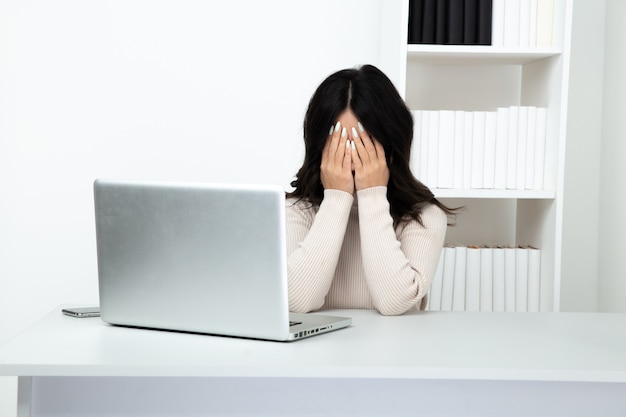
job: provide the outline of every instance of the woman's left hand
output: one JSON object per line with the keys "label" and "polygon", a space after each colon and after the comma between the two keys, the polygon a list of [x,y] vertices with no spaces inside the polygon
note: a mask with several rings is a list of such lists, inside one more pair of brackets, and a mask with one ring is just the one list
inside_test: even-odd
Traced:
{"label": "woman's left hand", "polygon": [[355,172],[355,189],[358,190],[379,186],[387,186],[388,184],[390,173],[387,165],[383,146],[375,139],[370,137],[366,131],[359,125],[359,132],[353,127],[351,132],[354,146],[352,148],[352,160],[354,164]]}

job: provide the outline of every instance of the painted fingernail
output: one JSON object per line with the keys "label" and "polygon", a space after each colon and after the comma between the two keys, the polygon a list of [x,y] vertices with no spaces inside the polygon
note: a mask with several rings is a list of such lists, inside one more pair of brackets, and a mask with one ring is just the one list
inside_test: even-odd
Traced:
{"label": "painted fingernail", "polygon": [[334,130],[334,126],[331,126],[329,132],[329,136],[333,134]]}
{"label": "painted fingernail", "polygon": [[356,150],[355,142],[353,141],[351,141],[351,146],[353,150]]}
{"label": "painted fingernail", "polygon": [[354,138],[358,138],[359,136],[355,128],[353,126],[352,129],[352,134]]}
{"label": "painted fingernail", "polygon": [[347,131],[345,127],[343,127],[341,133],[341,137],[344,138],[346,137],[347,133]]}
{"label": "painted fingernail", "polygon": [[346,142],[346,148],[349,149],[350,147],[350,142],[348,139]]}
{"label": "painted fingernail", "polygon": [[340,121],[338,121],[335,126],[334,129],[334,131],[339,131],[339,130],[341,126]]}
{"label": "painted fingernail", "polygon": [[359,129],[362,132],[364,132],[364,128],[360,121],[358,122],[357,122]]}

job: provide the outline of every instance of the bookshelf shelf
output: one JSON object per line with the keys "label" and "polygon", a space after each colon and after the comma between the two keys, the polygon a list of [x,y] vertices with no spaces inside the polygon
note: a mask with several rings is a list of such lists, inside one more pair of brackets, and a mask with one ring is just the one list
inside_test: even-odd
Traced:
{"label": "bookshelf shelf", "polygon": [[511,190],[489,189],[453,189],[431,188],[431,190],[437,198],[479,199],[493,199],[532,200],[553,200],[556,194],[554,191],[536,190]]}
{"label": "bookshelf shelf", "polygon": [[[455,226],[448,228],[445,245],[450,246],[530,246],[541,250],[541,294],[543,311],[560,311],[563,204],[563,187],[569,79],[570,41],[573,0],[537,0],[537,7],[550,7],[550,20],[541,20],[541,37],[539,30],[539,12],[537,16],[537,34],[534,44],[530,32],[524,34],[521,13],[504,14],[504,19],[519,19],[519,43],[511,42],[511,20],[502,26],[507,32],[496,37],[495,24],[497,6],[502,14],[509,8],[532,4],[528,1],[494,0],[492,45],[456,45],[409,43],[409,0],[386,1],[383,9],[381,55],[383,67],[397,87],[413,114],[416,126],[420,126],[421,135],[416,135],[411,161],[413,173],[430,187],[435,196],[451,207],[464,207],[456,217]],[[521,171],[496,169],[502,164],[495,164],[496,184],[506,175],[506,187],[484,184],[441,189],[441,183],[450,183],[450,172],[458,173],[461,166],[464,184],[468,178],[466,166],[483,166],[490,173],[490,166],[464,158],[461,165],[458,151],[452,165],[446,153],[473,147],[476,131],[485,141],[485,148],[493,152],[493,143],[512,143],[510,124],[508,133],[493,130],[493,121],[487,123],[489,135],[482,133],[482,113],[497,112],[504,108],[517,108],[511,114],[523,121],[532,120],[530,112],[542,108],[543,154],[532,153],[526,148],[527,154],[517,160],[518,167],[526,159],[528,167],[540,168],[532,186],[527,178],[520,187]],[[458,115],[471,113],[474,123],[479,115],[481,129],[468,131],[466,121],[464,133],[468,141],[450,141],[450,111]],[[517,185],[511,185],[507,179],[517,177]],[[458,187],[459,180],[455,175],[452,187]],[[531,131],[530,122],[519,122]],[[454,124],[454,132],[461,128],[462,124]],[[439,130],[430,129],[434,120]],[[484,161],[494,161],[485,154]],[[423,148],[424,137],[429,144]],[[434,119],[430,113],[440,113]],[[512,165],[509,155],[507,167]],[[522,42],[523,34],[529,38]],[[527,144],[540,142],[528,140]],[[515,149],[521,154],[519,144]],[[431,149],[431,143],[439,143]],[[545,42],[547,33],[550,40]]]}
{"label": "bookshelf shelf", "polygon": [[407,57],[411,60],[418,60],[425,64],[450,65],[456,64],[463,65],[479,64],[480,65],[522,65],[561,54],[561,50],[557,48],[517,48],[485,46],[443,45],[433,45],[413,44],[407,46]]}

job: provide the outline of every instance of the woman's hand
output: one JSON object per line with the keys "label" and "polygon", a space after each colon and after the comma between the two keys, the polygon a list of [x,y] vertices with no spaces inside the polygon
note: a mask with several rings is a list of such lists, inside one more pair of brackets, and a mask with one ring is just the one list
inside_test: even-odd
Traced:
{"label": "woman's hand", "polygon": [[349,141],[347,135],[347,129],[338,122],[331,130],[322,154],[321,171],[321,181],[325,189],[335,189],[344,191],[353,194],[355,186],[351,168],[352,162],[352,153]]}
{"label": "woman's hand", "polygon": [[368,134],[359,123],[359,133],[353,126],[352,131],[353,145],[352,156],[352,161],[354,165],[355,173],[354,177],[356,190],[360,190],[377,186],[387,186],[390,174],[386,161],[384,149],[382,145]]}

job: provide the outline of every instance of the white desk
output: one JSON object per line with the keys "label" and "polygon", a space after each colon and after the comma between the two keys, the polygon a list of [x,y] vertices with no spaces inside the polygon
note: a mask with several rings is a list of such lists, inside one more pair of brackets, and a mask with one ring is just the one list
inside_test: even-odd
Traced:
{"label": "white desk", "polygon": [[291,343],[282,343],[106,326],[100,319],[77,319],[63,316],[58,308],[0,348],[0,375],[18,375],[19,417],[77,416],[308,415],[321,415],[544,416],[626,416],[626,314],[538,313],[418,313],[397,317],[383,317],[372,311],[339,310],[331,313],[353,317],[353,327]]}

